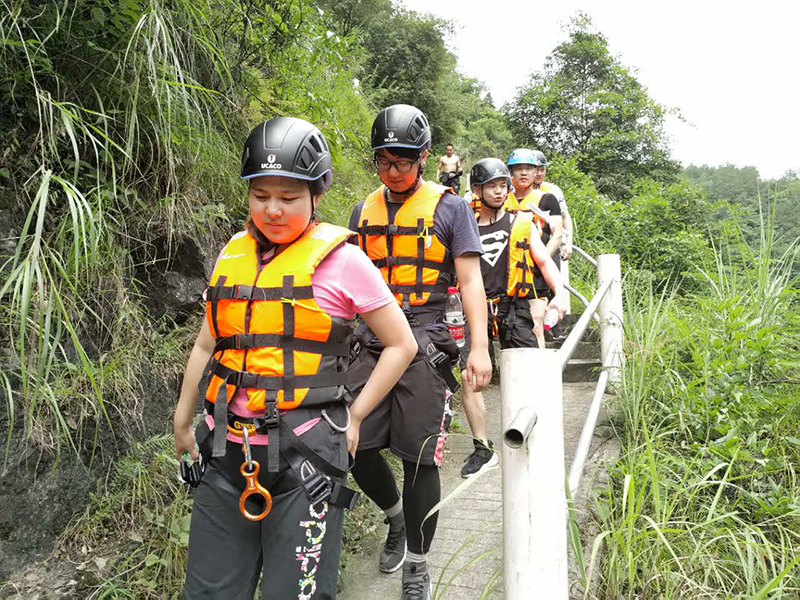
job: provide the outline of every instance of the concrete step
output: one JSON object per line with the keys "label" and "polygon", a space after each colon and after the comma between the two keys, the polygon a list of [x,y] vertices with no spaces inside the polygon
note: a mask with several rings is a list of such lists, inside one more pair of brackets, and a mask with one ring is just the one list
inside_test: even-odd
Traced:
{"label": "concrete step", "polygon": [[570,383],[596,381],[599,377],[599,370],[601,363],[600,358],[572,358],[568,363],[562,374],[562,379],[563,383]]}
{"label": "concrete step", "polygon": [[[597,342],[583,341],[579,342],[572,356],[572,360],[579,359],[600,359],[600,347]],[[545,346],[549,349],[558,349],[562,346],[563,342],[547,342]]]}

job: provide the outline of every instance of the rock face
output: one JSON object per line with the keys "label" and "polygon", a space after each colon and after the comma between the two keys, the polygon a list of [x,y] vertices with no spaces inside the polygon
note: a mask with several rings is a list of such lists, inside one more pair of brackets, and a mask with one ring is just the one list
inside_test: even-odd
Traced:
{"label": "rock face", "polygon": [[[24,438],[19,395],[13,419],[9,413],[5,389],[0,385],[0,436],[4,447],[9,427],[12,431],[8,450],[0,460],[0,583],[27,566],[52,554],[55,541],[73,517],[85,509],[90,493],[97,489],[97,482],[105,478],[113,461],[128,450],[129,443],[171,431],[170,417],[178,394],[180,382],[174,374],[165,375],[157,365],[146,360],[133,366],[143,392],[141,419],[112,428],[102,421],[97,427],[97,447],[91,447],[96,434],[93,430],[80,432],[88,447],[78,456],[69,448],[62,446],[60,456],[46,444],[38,444]],[[136,264],[130,297],[139,297],[149,313],[151,323],[161,331],[183,322],[191,312],[199,310],[203,292],[218,249],[222,247],[217,239],[201,244],[211,250],[204,252],[195,241],[187,237],[174,240],[170,249],[165,236],[147,246],[149,256],[134,256]],[[77,331],[90,359],[96,359],[107,350],[108,343],[95,325],[88,323],[77,323]],[[13,255],[20,234],[14,219],[0,211],[0,266],[6,256]],[[11,355],[0,347],[0,367],[8,371]],[[118,416],[112,411],[115,403],[128,401],[123,398],[107,398],[112,421]],[[111,318],[116,306],[98,307],[98,313]],[[53,432],[36,432],[46,441]],[[20,390],[19,382],[11,381],[16,392]],[[78,356],[68,357],[71,362],[80,363]]]}
{"label": "rock face", "polygon": [[154,320],[160,320],[166,316],[178,323],[182,322],[188,312],[197,308],[202,299],[202,294],[207,284],[210,270],[207,266],[210,256],[204,254],[193,239],[186,237],[175,240],[174,247],[170,249],[168,239],[164,236],[156,238],[149,249],[154,255],[148,260],[136,260],[140,265],[136,270],[136,276],[144,296],[144,303]]}

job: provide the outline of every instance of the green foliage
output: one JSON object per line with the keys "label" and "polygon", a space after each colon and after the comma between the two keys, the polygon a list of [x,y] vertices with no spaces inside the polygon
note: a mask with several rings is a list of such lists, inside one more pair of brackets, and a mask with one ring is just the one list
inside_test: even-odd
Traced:
{"label": "green foliage", "polygon": [[765,226],[760,247],[743,249],[741,238],[726,238],[714,255],[715,269],[706,273],[694,295],[679,300],[673,292],[655,295],[650,282],[630,278],[626,287],[626,362],[614,414],[624,443],[622,457],[612,472],[611,485],[598,501],[597,512],[607,553],[602,569],[602,598],[768,597],[791,598],[800,590],[797,554],[800,526],[800,489],[795,469],[800,459],[800,443],[795,434],[800,426],[800,396],[795,392],[800,366],[796,359],[800,337],[791,277],[791,259],[771,259],[772,238]]}
{"label": "green foliage", "polygon": [[679,165],[670,158],[664,124],[667,109],[653,100],[631,71],[610,54],[606,37],[593,29],[590,19],[585,14],[577,14],[568,27],[568,40],[557,46],[546,59],[543,70],[534,73],[528,83],[519,90],[515,99],[504,108],[517,143],[538,148],[548,154],[558,154],[576,158],[579,169],[591,176],[600,191],[616,199],[629,198],[635,179],[646,177],[665,182],[677,180]]}
{"label": "green foliage", "polygon": [[[729,164],[718,167],[698,166],[691,165],[684,170],[685,178],[701,187],[707,194],[710,201],[717,207],[714,215],[722,220],[733,214],[741,220],[743,237],[751,245],[758,245],[761,230],[760,223],[765,216],[762,212],[763,201],[769,202],[774,213],[768,216],[775,229],[775,242],[772,248],[775,257],[779,259],[800,237],[800,219],[796,208],[800,202],[800,175],[790,171],[777,180],[764,180],[760,178],[757,169],[751,166],[740,168]],[[795,263],[794,274],[800,274],[800,263]]]}
{"label": "green foliage", "polygon": [[103,598],[179,598],[182,592],[185,575],[189,533],[191,501],[186,488],[177,478],[178,463],[174,457],[171,435],[162,435],[134,445],[129,452],[114,465],[106,484],[93,494],[85,512],[70,525],[62,537],[62,544],[70,548],[93,547],[112,552],[120,557],[113,567],[114,575],[101,581],[94,593]]}
{"label": "green foliage", "polygon": [[[79,451],[72,432],[103,417],[111,423],[109,404],[124,412],[125,401],[116,403],[116,394],[130,395],[109,372],[131,371],[130,363],[149,352],[141,343],[140,321],[125,321],[126,315],[142,314],[131,294],[134,270],[154,264],[153,241],[166,238],[168,253],[182,236],[196,239],[198,247],[218,246],[245,219],[244,188],[238,177],[242,141],[255,121],[283,113],[304,117],[319,125],[329,141],[339,174],[323,213],[339,223],[357,197],[365,196],[363,159],[371,116],[364,94],[353,85],[352,71],[359,69],[362,55],[352,39],[333,34],[317,9],[308,2],[187,2],[69,0],[59,3],[36,1],[0,5],[0,130],[5,144],[0,154],[0,190],[8,214],[26,214],[14,254],[0,267],[0,299],[11,380],[21,383],[5,400],[10,412],[21,417],[27,439],[39,424]],[[137,347],[125,367],[117,349]],[[71,414],[71,400],[85,408]],[[129,310],[119,310],[125,301],[135,305]]]}

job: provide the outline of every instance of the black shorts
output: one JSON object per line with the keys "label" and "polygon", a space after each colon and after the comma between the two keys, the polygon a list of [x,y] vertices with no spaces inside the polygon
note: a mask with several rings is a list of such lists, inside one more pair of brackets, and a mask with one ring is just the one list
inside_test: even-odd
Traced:
{"label": "black shorts", "polygon": [[[272,598],[293,598],[314,595],[315,599],[335,599],[343,528],[343,508],[324,502],[312,505],[299,481],[282,455],[278,474],[267,473],[267,445],[252,445],[253,459],[261,463],[258,480],[273,496],[272,510],[263,520],[255,522],[245,519],[239,511],[239,497],[246,483],[239,469],[244,460],[240,444],[227,440],[225,457],[211,458],[199,486],[195,491],[190,529],[185,597],[189,599],[253,598],[259,578],[263,571],[262,596]],[[299,437],[303,442],[322,458],[337,468],[346,468],[348,458],[344,434],[334,430],[323,418]],[[320,409],[301,409],[287,412],[281,416],[293,428],[320,415]],[[195,433],[201,450],[210,454],[211,436],[203,421]],[[330,416],[337,424],[345,421],[344,409],[335,409]],[[257,513],[263,508],[253,505],[250,510]]]}
{"label": "black shorts", "polygon": [[[512,348],[538,348],[538,342],[533,332],[533,320],[531,316],[529,303],[528,299],[507,300],[503,299],[498,306],[498,339],[501,349]],[[466,344],[460,350],[460,366],[462,371],[466,369],[467,360],[469,356],[470,346],[469,329],[465,333]],[[493,339],[491,322],[487,322],[490,345]]]}
{"label": "black shorts", "polygon": [[[397,383],[363,421],[360,430],[358,450],[388,448],[400,458],[426,465],[441,466],[445,442],[451,419],[451,392],[438,370],[419,352]],[[354,398],[358,395],[374,369],[380,351],[364,348],[351,364],[348,376],[351,383],[348,387]]]}

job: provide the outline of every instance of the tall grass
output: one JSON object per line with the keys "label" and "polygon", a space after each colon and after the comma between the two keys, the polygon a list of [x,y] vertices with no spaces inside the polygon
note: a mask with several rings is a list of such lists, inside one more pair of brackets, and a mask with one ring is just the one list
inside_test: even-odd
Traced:
{"label": "tall grass", "polygon": [[365,196],[361,166],[353,157],[361,153],[369,114],[368,103],[353,90],[349,69],[358,67],[358,53],[348,56],[349,40],[328,36],[318,10],[307,2],[252,3],[175,0],[24,2],[0,1],[0,115],[13,117],[0,126],[14,152],[0,158],[8,179],[3,202],[24,215],[15,252],[0,267],[0,315],[10,351],[2,383],[10,425],[4,437],[10,443],[16,420],[21,419],[23,438],[58,451],[63,443],[77,453],[93,440],[101,419],[110,427],[136,418],[141,387],[133,363],[159,347],[137,297],[136,273],[155,264],[168,264],[180,238],[189,237],[213,255],[218,244],[241,224],[246,210],[238,174],[241,143],[252,125],[261,119],[283,113],[309,117],[323,128],[333,148],[338,168],[345,176],[332,193],[325,216],[337,221],[357,196]]}
{"label": "tall grass", "polygon": [[767,215],[762,223],[761,246],[747,249],[737,232],[716,247],[713,263],[702,270],[705,284],[695,295],[680,297],[667,291],[655,295],[649,285],[627,285],[626,329],[627,357],[614,416],[622,431],[623,453],[595,509],[607,552],[600,568],[602,598],[797,598],[800,594],[800,487],[795,466],[800,462],[800,401],[797,354],[800,335],[796,313],[796,283],[791,279],[792,253],[772,258],[772,223]]}

